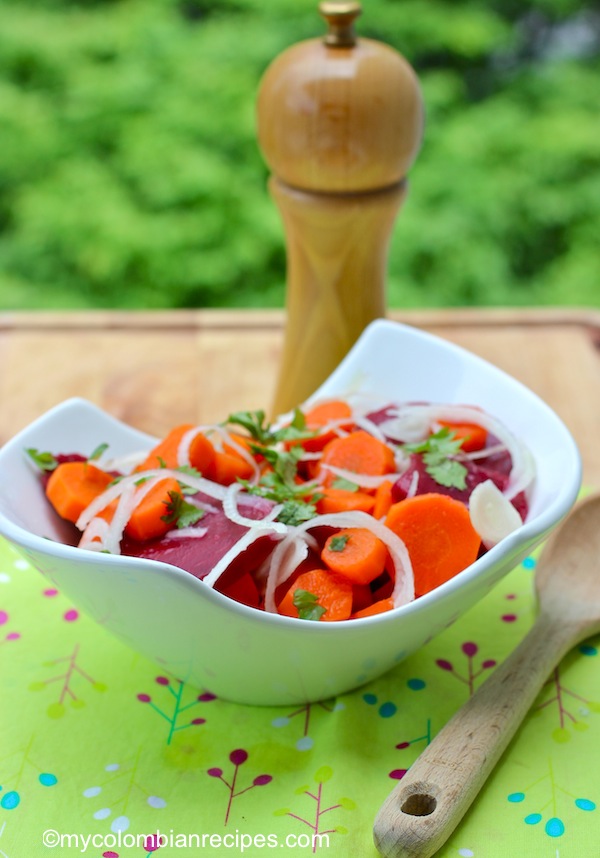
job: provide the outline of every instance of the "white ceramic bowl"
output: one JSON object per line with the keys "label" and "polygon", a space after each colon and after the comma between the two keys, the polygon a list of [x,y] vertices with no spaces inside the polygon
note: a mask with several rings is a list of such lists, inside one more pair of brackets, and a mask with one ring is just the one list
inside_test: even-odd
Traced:
{"label": "white ceramic bowl", "polygon": [[356,621],[336,623],[307,622],[257,611],[224,597],[181,569],[149,560],[89,552],[55,541],[63,536],[61,524],[45,500],[38,478],[23,452],[27,447],[89,455],[100,442],[109,442],[113,456],[151,447],[155,440],[120,423],[83,399],[70,399],[39,418],[0,449],[0,531],[41,572],[100,625],[174,675],[232,701],[266,705],[300,703],[328,698],[356,687],[384,673],[450,624],[481,598],[537,544],[570,509],[580,488],[581,465],[577,447],[563,423],[536,395],[498,369],[475,356],[436,337],[396,323],[380,320],[369,326],[351,352],[313,397],[338,396],[362,390],[384,401],[431,401],[476,404],[501,420],[531,449],[537,471],[527,522],[462,573],[434,591],[397,610]]}

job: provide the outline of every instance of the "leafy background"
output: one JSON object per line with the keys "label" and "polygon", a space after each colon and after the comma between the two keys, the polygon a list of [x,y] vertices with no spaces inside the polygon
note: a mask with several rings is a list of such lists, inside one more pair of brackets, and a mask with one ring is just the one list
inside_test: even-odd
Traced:
{"label": "leafy background", "polygon": [[[313,0],[5,0],[0,4],[0,308],[280,306],[284,302],[285,258],[282,226],[266,190],[267,171],[256,144],[254,106],[259,80],[268,63],[289,44],[323,32]],[[583,0],[364,0],[358,33],[388,42],[409,58],[421,80],[428,112],[425,143],[411,175],[411,193],[395,228],[390,255],[389,302],[393,306],[600,304],[600,135],[598,130],[600,31],[600,6]]]}

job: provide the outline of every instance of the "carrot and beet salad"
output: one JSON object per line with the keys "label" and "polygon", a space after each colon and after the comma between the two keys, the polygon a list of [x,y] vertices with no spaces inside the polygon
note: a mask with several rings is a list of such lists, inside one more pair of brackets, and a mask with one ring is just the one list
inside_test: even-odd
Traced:
{"label": "carrot and beet salad", "polygon": [[528,495],[534,476],[529,452],[502,423],[476,406],[421,403],[390,403],[376,409],[339,399],[317,402],[270,425],[261,411],[232,413],[222,424],[199,426],[190,423],[176,426],[151,451],[140,454],[133,465],[113,459],[104,443],[91,454],[26,451],[40,470],[46,497],[59,516],[72,523],[77,543],[83,549],[148,558],[175,564],[232,599],[256,609],[302,620],[332,622],[362,619],[386,612],[426,595],[469,567],[479,556],[521,525],[528,512]]}

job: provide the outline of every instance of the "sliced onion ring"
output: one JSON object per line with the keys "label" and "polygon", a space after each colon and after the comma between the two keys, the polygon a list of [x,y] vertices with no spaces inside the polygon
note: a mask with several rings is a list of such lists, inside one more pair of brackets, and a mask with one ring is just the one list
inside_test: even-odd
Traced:
{"label": "sliced onion ring", "polygon": [[498,488],[492,480],[486,480],[475,487],[470,495],[469,510],[472,525],[487,549],[491,548],[523,524],[521,517],[516,509],[510,501]]}
{"label": "sliced onion ring", "polygon": [[[395,577],[394,591],[392,595],[395,608],[414,600],[414,577],[408,552],[402,540],[390,529],[367,513],[360,511],[350,511],[339,513],[330,513],[317,516],[293,528],[290,536],[286,537],[286,541],[302,539],[306,531],[323,526],[342,529],[355,527],[366,528],[372,531],[387,547],[394,567]],[[265,610],[276,612],[273,596],[277,588],[291,573],[288,568],[288,564],[282,565],[283,555],[287,547],[279,545],[274,553],[279,549],[279,556],[274,556],[273,568],[269,570],[269,575],[265,597]]]}

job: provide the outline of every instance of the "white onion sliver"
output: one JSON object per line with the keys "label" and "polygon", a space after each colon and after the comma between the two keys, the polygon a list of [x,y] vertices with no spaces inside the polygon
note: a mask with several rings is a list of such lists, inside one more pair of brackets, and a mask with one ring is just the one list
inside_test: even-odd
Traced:
{"label": "white onion sliver", "polygon": [[195,426],[185,432],[180,441],[177,452],[177,462],[179,466],[190,466],[190,450],[193,440],[203,431],[201,426]]}
{"label": "white onion sliver", "polygon": [[312,461],[316,461],[322,458],[322,451],[318,451],[316,452],[304,452],[299,460],[301,462]]}
{"label": "white onion sliver", "polygon": [[[399,414],[405,413],[407,420],[414,419],[416,425],[421,421],[423,425],[430,426],[433,421],[440,420],[451,422],[462,422],[475,423],[483,427],[494,436],[505,446],[511,457],[512,463],[512,468],[508,485],[504,491],[505,496],[511,499],[528,488],[534,478],[534,470],[530,453],[524,446],[503,423],[478,407],[466,405],[430,404],[405,406]],[[422,438],[428,433],[426,429]],[[387,423],[381,426],[387,428]]]}
{"label": "white onion sliver", "polygon": [[386,437],[390,438],[399,443],[413,443],[423,440],[429,433],[430,419],[429,415],[415,414],[413,410],[414,406],[407,406],[405,412],[397,412],[395,416],[390,417],[379,425],[380,429]]}
{"label": "white onion sliver", "polygon": [[251,528],[268,524],[273,531],[284,534],[287,532],[287,526],[283,523],[274,521],[282,508],[281,504],[272,508],[267,515],[260,519],[253,519],[243,516],[239,511],[237,503],[237,499],[243,487],[238,483],[234,483],[228,487],[223,503],[223,510],[226,516],[234,523]]}
{"label": "white onion sliver", "polygon": [[170,540],[188,538],[203,538],[208,532],[210,528],[204,527],[189,526],[171,530],[164,534],[164,538]]}
{"label": "white onion sliver", "polygon": [[327,470],[338,477],[361,487],[368,488],[376,488],[384,482],[389,481],[395,482],[401,475],[398,473],[390,473],[382,475],[371,475],[354,472],[350,470],[326,464],[322,464],[322,470]]}
{"label": "white onion sliver", "polygon": [[148,457],[148,451],[138,451],[140,450],[120,456],[108,457],[105,459],[100,467],[108,472],[113,472],[126,473],[142,463]]}
{"label": "white onion sliver", "polygon": [[213,587],[216,582],[234,560],[255,541],[264,536],[276,537],[272,529],[260,526],[248,530],[223,556],[208,574],[202,580],[208,587]]}
{"label": "white onion sliver", "polygon": [[477,460],[478,459],[485,458],[505,452],[507,452],[507,447],[503,444],[500,443],[489,447],[486,447],[468,452],[461,451],[461,459]]}
{"label": "white onion sliver", "polygon": [[209,503],[204,500],[199,499],[192,495],[186,495],[186,503],[199,509],[208,514],[220,512],[219,508],[214,505]]}
{"label": "white onion sliver", "polygon": [[272,613],[277,613],[277,607],[275,603],[275,592],[277,587],[288,579],[308,555],[309,547],[306,541],[302,539],[300,534],[295,534],[291,537],[288,537],[281,541],[273,552],[265,589],[265,611]]}
{"label": "white onion sliver", "polygon": [[382,442],[383,443],[387,443],[386,437],[380,426],[371,420],[364,416],[355,418],[355,423],[358,427]]}
{"label": "white onion sliver", "polygon": [[84,531],[78,544],[78,547],[96,551],[104,551],[104,544],[108,530],[109,524],[105,519],[95,518],[90,523]]}
{"label": "white onion sliver", "polygon": [[137,487],[134,483],[130,483],[120,497],[114,514],[110,522],[104,548],[111,553],[120,554],[120,543],[126,526],[134,510],[154,487],[162,481],[162,477],[154,477]]}
{"label": "white onion sliver", "polygon": [[419,470],[415,469],[412,476],[411,481],[406,494],[406,498],[410,498],[415,496],[417,492],[420,476]]}
{"label": "white onion sliver", "polygon": [[[368,528],[388,547],[395,571],[395,585],[392,597],[396,607],[414,600],[414,579],[411,562],[406,547],[401,539],[391,530],[368,514],[362,511],[350,511],[339,513],[330,513],[317,516],[297,526],[292,535],[292,539],[298,539],[304,532],[313,528],[325,526],[342,529],[355,527]],[[270,598],[284,578],[277,566],[279,562],[269,573],[269,579],[267,583],[268,594]],[[286,550],[287,546],[277,546],[274,553],[279,549],[281,554]],[[265,594],[265,609],[267,609],[267,594]],[[271,602],[269,608],[273,611],[273,606]],[[284,558],[273,558],[280,561]]]}
{"label": "white onion sliver", "polygon": [[492,480],[486,480],[475,487],[470,495],[469,510],[472,525],[480,537],[485,547],[489,549],[520,527],[523,523],[518,512],[507,497],[499,490]]}
{"label": "white onion sliver", "polygon": [[170,477],[174,478],[182,484],[190,487],[209,496],[222,501],[226,493],[226,488],[205,478],[192,475],[173,469],[161,468],[138,472],[124,477],[110,486],[89,505],[82,513],[76,523],[77,529],[84,530],[88,523],[110,503],[124,492],[127,487],[141,480],[147,480],[157,477],[164,479]]}
{"label": "white onion sliver", "polygon": [[221,425],[215,425],[213,428],[216,434],[220,437],[222,444],[222,448],[226,445],[232,448],[243,460],[247,462],[252,469],[253,473],[249,481],[256,483],[260,478],[260,469],[253,455],[241,444]]}
{"label": "white onion sliver", "polygon": [[[145,491],[141,496],[136,492],[136,488],[134,484],[130,484],[119,498],[116,509],[110,522],[106,537],[104,541],[104,549],[113,554],[120,554],[120,542],[126,525],[129,520],[134,509],[148,491]],[[151,481],[148,490],[153,487]],[[146,484],[142,487],[146,488]]]}

